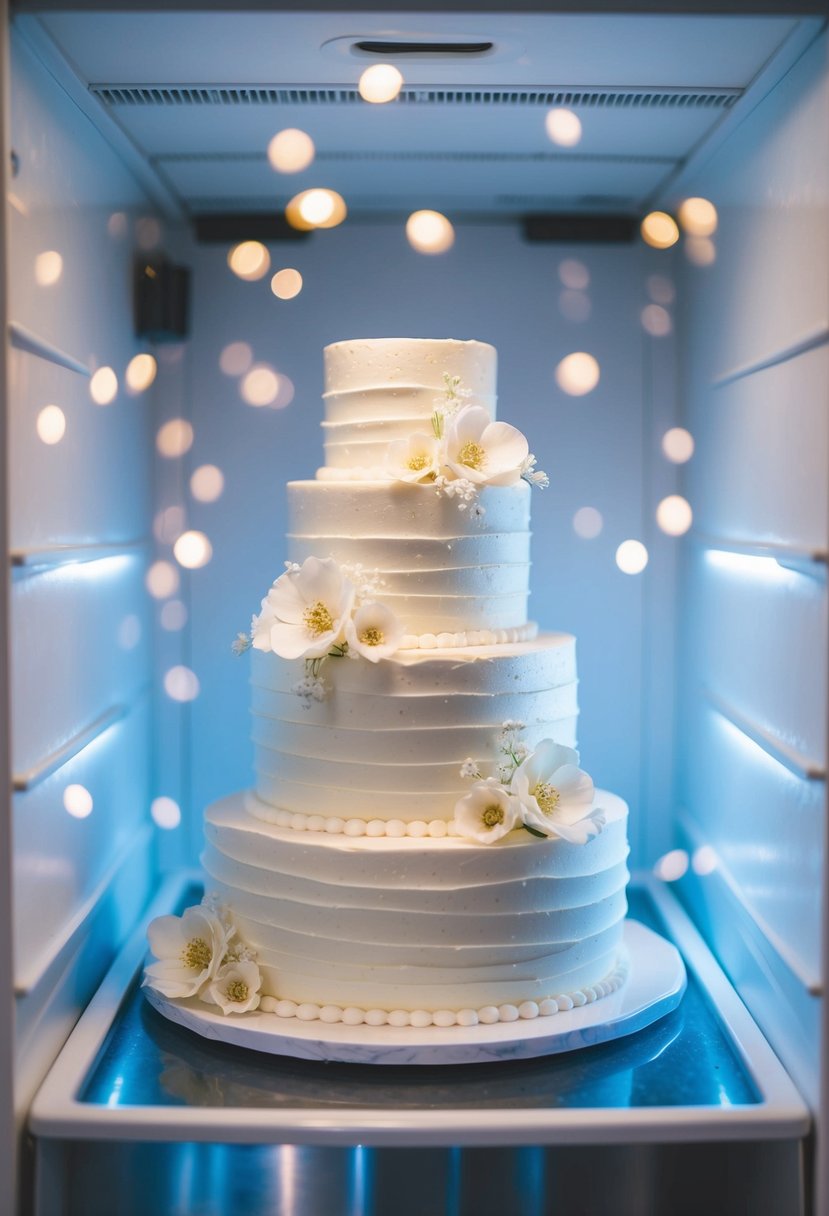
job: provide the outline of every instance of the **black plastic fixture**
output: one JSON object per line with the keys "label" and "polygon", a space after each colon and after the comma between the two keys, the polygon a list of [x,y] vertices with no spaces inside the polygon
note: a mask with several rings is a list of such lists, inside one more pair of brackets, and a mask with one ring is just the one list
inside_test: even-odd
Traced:
{"label": "black plastic fixture", "polygon": [[189,336],[189,293],[190,273],[187,267],[175,265],[163,256],[136,258],[134,265],[134,324],[136,336],[156,343],[179,342]]}
{"label": "black plastic fixture", "polygon": [[296,241],[307,239],[311,233],[293,228],[282,215],[272,212],[260,213],[214,213],[199,215],[194,218],[195,237],[198,242],[207,244],[214,243],[234,244],[245,240],[258,240],[262,242]]}
{"label": "black plastic fixture", "polygon": [[636,238],[639,227],[639,219],[623,214],[567,214],[547,213],[524,216],[522,220],[523,237],[528,242],[569,243],[630,243]]}
{"label": "black plastic fixture", "polygon": [[354,43],[354,49],[364,54],[391,57],[417,54],[421,55],[472,56],[485,54],[493,49],[494,44],[490,42],[373,41],[365,40]]}

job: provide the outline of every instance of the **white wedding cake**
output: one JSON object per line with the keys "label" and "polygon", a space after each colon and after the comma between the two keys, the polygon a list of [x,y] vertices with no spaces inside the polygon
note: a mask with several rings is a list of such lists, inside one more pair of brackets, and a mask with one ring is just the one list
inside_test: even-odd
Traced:
{"label": "white wedding cake", "polygon": [[209,895],[204,905],[150,926],[154,962],[145,981],[172,998],[197,995],[232,1014],[263,1008],[286,1018],[400,1026],[460,1026],[549,1015],[603,997],[623,982],[622,927],[626,911],[627,807],[618,796],[595,791],[575,752],[578,710],[574,637],[540,632],[527,618],[530,493],[547,484],[521,432],[496,420],[496,351],[486,343],[453,340],[379,339],[335,343],[325,349],[325,463],[314,480],[289,483],[288,561],[236,649],[251,650],[255,788],[207,808],[203,862]]}

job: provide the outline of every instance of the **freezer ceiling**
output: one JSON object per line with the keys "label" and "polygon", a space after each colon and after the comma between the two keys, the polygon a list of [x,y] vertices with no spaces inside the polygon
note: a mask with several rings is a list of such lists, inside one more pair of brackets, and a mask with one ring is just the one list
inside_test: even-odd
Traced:
{"label": "freezer ceiling", "polygon": [[[797,17],[673,16],[534,14],[413,14],[288,12],[52,12],[22,15],[17,19],[78,103],[131,161],[166,212],[272,211],[301,189],[322,184],[344,195],[353,216],[396,215],[420,207],[435,207],[457,215],[488,216],[535,212],[640,212],[665,192],[681,170],[748,102],[803,32]],[[491,51],[465,56],[458,53],[380,55],[379,60],[398,63],[406,82],[400,99],[384,106],[361,101],[355,87],[362,69],[379,58],[357,48],[362,40],[492,43]],[[309,170],[288,176],[274,173],[265,156],[270,136],[284,127],[299,127],[313,136],[318,155]],[[574,148],[556,147],[545,134],[544,115],[555,104],[577,111],[584,135]]]}

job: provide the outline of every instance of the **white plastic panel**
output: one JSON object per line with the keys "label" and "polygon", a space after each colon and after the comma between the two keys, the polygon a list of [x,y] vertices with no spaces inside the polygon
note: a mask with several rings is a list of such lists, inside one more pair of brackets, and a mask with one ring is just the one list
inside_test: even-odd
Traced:
{"label": "white plastic panel", "polygon": [[804,770],[823,770],[826,766],[826,719],[827,613],[825,580],[780,566],[774,558],[709,549],[694,549],[687,614],[688,678],[695,681],[697,694],[712,694],[765,734],[799,756]]}
{"label": "white plastic panel", "polygon": [[[136,239],[155,245],[159,237],[150,224],[135,225],[143,210],[142,194],[113,151],[16,35],[12,38],[11,139],[17,170],[9,188],[10,374],[8,449],[12,549],[27,569],[16,571],[11,582],[12,721],[13,769],[19,793],[15,802],[15,852],[2,881],[13,885],[16,941],[15,976],[18,987],[15,1101],[21,1113],[147,895],[152,881],[148,794],[152,761],[143,693],[151,677],[151,649],[144,575],[151,495],[151,400],[123,392],[127,362],[140,349],[132,333],[132,262]],[[104,365],[115,370],[121,390],[109,405],[92,402],[89,373]],[[69,784],[83,785],[93,796],[92,814],[74,819],[63,807],[63,792]],[[61,433],[37,422],[47,405],[61,412],[65,429]]]}
{"label": "white plastic panel", "polygon": [[823,785],[792,773],[713,708],[699,703],[689,723],[688,743],[696,760],[687,767],[685,792],[701,837],[722,861],[754,919],[805,986],[819,982],[820,972],[822,875],[823,869]]}
{"label": "white plastic panel", "polygon": [[[367,159],[353,163],[331,162],[324,167],[325,186],[342,194],[353,208],[363,210],[388,210],[390,205],[413,210],[433,205],[435,179],[440,178],[443,205],[450,213],[454,209],[475,210],[482,198],[498,200],[499,195],[492,195],[493,167],[488,160],[471,161],[451,158],[425,166],[418,160]],[[607,192],[608,177],[613,177],[612,197],[626,205],[654,191],[670,166],[661,161],[627,160],[617,163],[575,158],[561,163],[539,161],[521,165],[517,180],[511,175],[502,177],[503,197],[513,211],[515,194],[537,196],[539,207],[552,208],[552,200],[566,199],[571,207],[577,207],[580,195],[601,196]],[[217,208],[223,201],[244,198],[270,200],[277,194],[285,196],[320,182],[320,168],[304,173],[305,182],[279,182],[267,161],[244,161],[232,164],[184,160],[165,162],[164,171],[177,193],[191,199],[210,199]]]}
{"label": "white plastic panel", "polygon": [[[139,829],[148,824],[150,772],[145,760],[149,737],[149,698],[145,697],[135,708],[40,785],[14,798],[16,986],[26,992],[33,987],[54,955],[78,927],[110,869],[134,843]],[[79,784],[92,798],[92,810],[82,818],[67,811],[64,800],[67,788]],[[69,796],[69,806],[85,810],[82,803]]]}
{"label": "white plastic panel", "polygon": [[15,580],[12,601],[13,655],[12,688],[14,707],[13,732],[13,761],[15,774],[26,774],[113,706],[128,706],[146,684],[149,643],[143,554],[132,554],[69,565]]}
{"label": "white plastic panel", "polygon": [[[504,56],[458,64],[456,74],[463,81],[511,84],[633,84],[659,86],[745,85],[796,24],[796,20],[783,17],[685,16],[617,16],[604,14],[599,22],[589,15],[524,13],[424,14],[395,13],[391,30],[388,17],[356,12],[222,13],[155,13],[150,21],[143,13],[50,13],[41,18],[88,81],[110,81],[115,64],[119,81],[241,82],[264,83],[277,77],[295,83],[353,83],[365,62],[334,50],[322,55],[319,48],[336,38],[408,37],[496,41],[510,49]],[[412,80],[445,84],[445,63],[419,62],[409,68]]]}
{"label": "white plastic panel", "polygon": [[825,220],[829,195],[829,158],[825,153],[826,116],[829,111],[829,81],[826,74],[826,44],[822,37],[741,125],[687,193],[698,192],[714,201],[719,213],[719,226],[715,236],[716,264],[690,271],[691,285],[705,321],[693,329],[688,370],[695,388],[782,356],[804,341],[829,335],[829,296],[824,269],[829,259],[829,226]]}
{"label": "white plastic panel", "polygon": [[686,193],[711,198],[721,217],[702,266],[687,263],[681,284],[687,372],[685,423],[697,443],[685,483],[698,535],[682,595],[680,759],[676,797],[683,838],[693,849],[687,895],[753,1013],[811,1101],[818,1105],[816,998],[825,983],[822,907],[826,898],[825,815],[827,617],[825,564],[809,556],[826,552],[827,519],[829,283],[825,270],[829,245],[829,57],[824,33],[685,187]]}
{"label": "white plastic panel", "polygon": [[703,534],[763,544],[779,544],[807,552],[829,550],[829,480],[826,473],[829,432],[827,389],[829,382],[829,345],[820,347],[697,396],[695,433],[697,444],[695,456],[689,467],[688,494],[696,509],[696,525]]}
{"label": "white plastic panel", "polygon": [[113,104],[109,110],[143,148],[152,156],[212,154],[218,151],[262,157],[275,130],[298,126],[313,137],[320,156],[314,169],[284,179],[271,175],[271,185],[288,188],[326,170],[346,153],[427,155],[435,162],[457,153],[514,157],[544,154],[557,155],[561,168],[567,159],[600,155],[608,156],[677,159],[705,133],[723,112],[718,106],[659,107],[632,109],[621,106],[598,106],[582,111],[583,134],[577,149],[556,148],[547,137],[544,124],[547,108],[544,104],[480,103],[477,107],[432,103],[421,105],[327,105],[282,103],[246,106],[130,106]]}
{"label": "white plastic panel", "polygon": [[[149,507],[149,463],[144,442],[151,403],[143,397],[122,396],[110,406],[96,406],[91,400],[89,378],[30,353],[13,348],[10,355],[11,376],[10,391],[16,403],[10,418],[9,443],[16,456],[10,467],[11,496],[13,501],[11,548],[24,554],[61,545],[134,542],[147,535]],[[38,419],[47,406],[57,406],[63,414],[66,428],[58,443],[45,443],[38,434]],[[123,371],[123,359],[118,360],[119,373]]]}

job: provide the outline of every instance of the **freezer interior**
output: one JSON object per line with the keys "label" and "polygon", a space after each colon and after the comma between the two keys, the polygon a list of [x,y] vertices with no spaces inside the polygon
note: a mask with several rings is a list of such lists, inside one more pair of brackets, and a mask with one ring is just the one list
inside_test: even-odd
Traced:
{"label": "freezer interior", "polygon": [[[4,824],[4,1056],[15,1081],[7,1123],[21,1128],[31,1099],[112,961],[166,877],[197,870],[203,807],[251,781],[248,671],[229,647],[284,564],[285,481],[311,476],[322,461],[322,346],[348,337],[476,337],[498,348],[500,413],[528,434],[552,485],[533,497],[532,619],[578,636],[581,753],[599,784],[630,802],[632,866],[670,888],[705,940],[818,1120],[822,1099],[825,870],[827,458],[829,114],[826,32],[818,8],[767,5],[765,13],[387,12],[82,9],[21,3],[6,28],[5,532],[11,579],[0,617],[10,672],[0,761],[13,794]],[[342,225],[301,233],[281,220],[290,198],[311,187],[337,191],[349,209]],[[317,157],[301,172],[277,173],[267,159],[270,138],[287,127],[311,134]],[[419,252],[406,238],[406,217],[425,208],[449,217],[455,242],[440,255]],[[397,63],[405,81],[397,101],[370,105],[356,91],[361,72],[376,61]],[[639,234],[647,214],[679,215],[686,199],[712,202],[716,213],[687,207],[676,242],[658,249]],[[578,117],[580,139],[550,137],[550,111]],[[298,294],[280,299],[271,280],[289,269],[302,277]],[[244,240],[260,242],[242,278],[232,253]]]}

